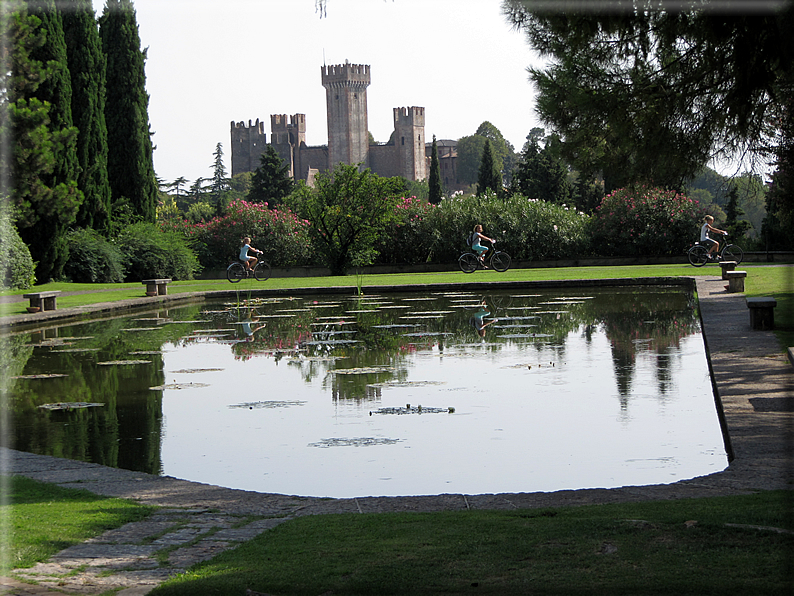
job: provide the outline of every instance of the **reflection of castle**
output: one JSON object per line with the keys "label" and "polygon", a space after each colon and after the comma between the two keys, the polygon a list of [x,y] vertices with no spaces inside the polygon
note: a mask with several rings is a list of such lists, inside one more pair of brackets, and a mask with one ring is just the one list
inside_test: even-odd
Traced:
{"label": "reflection of castle", "polygon": [[[341,65],[323,66],[321,70],[322,84],[326,88],[328,145],[310,147],[306,145],[306,119],[304,114],[286,115],[271,115],[271,144],[289,167],[294,180],[311,180],[315,172],[331,169],[338,163],[361,164],[381,176],[401,176],[409,180],[422,180],[428,177],[431,148],[431,144],[425,142],[424,122],[424,107],[393,108],[394,131],[388,143],[370,145],[369,140],[367,101],[367,88],[370,83],[370,66],[346,63]],[[260,156],[268,147],[263,123],[257,119],[255,123],[231,122],[232,164],[232,175],[256,170],[260,164]],[[442,176],[447,188],[455,187],[457,154],[455,141],[439,141],[437,145]]]}

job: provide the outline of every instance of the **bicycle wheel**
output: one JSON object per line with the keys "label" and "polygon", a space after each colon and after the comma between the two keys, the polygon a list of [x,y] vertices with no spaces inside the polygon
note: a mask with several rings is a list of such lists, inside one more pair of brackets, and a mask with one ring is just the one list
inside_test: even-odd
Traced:
{"label": "bicycle wheel", "polygon": [[511,257],[505,252],[498,251],[493,254],[490,261],[492,268],[498,272],[504,272],[508,270],[510,266],[511,262]]}
{"label": "bicycle wheel", "polygon": [[232,263],[227,269],[227,279],[232,283],[237,283],[246,277],[245,269],[242,264],[238,263]]}
{"label": "bicycle wheel", "polygon": [[260,261],[256,266],[254,270],[255,279],[258,281],[265,281],[269,279],[271,275],[271,267],[268,263],[264,261]]}
{"label": "bicycle wheel", "polygon": [[688,252],[688,257],[690,264],[696,267],[700,267],[704,265],[708,262],[708,251],[705,247],[700,245],[696,245],[691,248]]}
{"label": "bicycle wheel", "polygon": [[721,252],[721,257],[723,261],[735,261],[738,266],[741,263],[743,258],[743,251],[738,245],[730,244],[725,246]]}
{"label": "bicycle wheel", "polygon": [[459,265],[461,269],[464,273],[473,273],[478,267],[478,259],[474,254],[470,253],[465,253],[459,257]]}

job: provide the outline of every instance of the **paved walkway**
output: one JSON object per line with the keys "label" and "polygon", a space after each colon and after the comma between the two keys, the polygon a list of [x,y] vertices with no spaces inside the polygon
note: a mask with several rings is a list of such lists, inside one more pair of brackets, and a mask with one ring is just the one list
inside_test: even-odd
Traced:
{"label": "paved walkway", "polygon": [[98,594],[116,588],[121,596],[145,595],[161,581],[296,516],[346,512],[351,513],[525,508],[734,495],[758,490],[794,488],[794,467],[790,456],[794,447],[794,403],[791,367],[772,332],[750,330],[748,311],[743,294],[727,294],[723,279],[698,277],[697,288],[705,336],[715,387],[729,437],[728,446],[734,458],[725,471],[668,485],[636,486],[613,489],[590,489],[535,493],[324,499],[242,491],[9,450],[0,450],[14,473],[63,486],[87,489],[98,494],[131,499],[163,508],[145,521],[132,523],[60,552],[47,562],[14,572],[14,578],[0,578],[0,595]]}

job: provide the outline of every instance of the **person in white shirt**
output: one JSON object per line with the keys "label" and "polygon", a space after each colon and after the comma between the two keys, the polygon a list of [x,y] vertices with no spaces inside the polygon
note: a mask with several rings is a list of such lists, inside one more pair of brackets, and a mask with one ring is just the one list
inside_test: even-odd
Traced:
{"label": "person in white shirt", "polygon": [[706,215],[704,218],[704,223],[701,228],[700,242],[709,248],[708,259],[713,259],[715,255],[719,250],[719,242],[710,236],[710,234],[714,234],[727,235],[727,232],[713,227],[714,219],[712,215]]}

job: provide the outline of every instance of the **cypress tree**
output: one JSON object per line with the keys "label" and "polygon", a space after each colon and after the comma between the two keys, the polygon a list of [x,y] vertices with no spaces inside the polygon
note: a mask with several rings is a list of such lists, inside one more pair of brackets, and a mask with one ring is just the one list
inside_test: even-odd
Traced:
{"label": "cypress tree", "polygon": [[83,227],[91,227],[102,233],[109,232],[110,202],[111,198],[107,167],[108,153],[107,131],[104,112],[106,88],[106,60],[104,56],[91,0],[68,0],[60,6],[65,9],[62,15],[72,91],[72,117],[79,131],[77,139],[77,159],[81,170],[77,180],[78,188],[83,192],[84,200],[78,213],[76,223]]}
{"label": "cypress tree", "polygon": [[146,52],[141,50],[136,15],[131,0],[107,0],[103,13],[99,20],[102,45],[107,61],[107,67],[105,116],[108,135],[108,171],[112,203],[125,199],[129,201],[136,215],[145,221],[154,222],[156,216],[157,186],[154,172],[151,136],[148,114],[148,96],[145,89],[145,73],[144,68]]}
{"label": "cypress tree", "polygon": [[486,139],[483,149],[482,157],[479,170],[478,181],[478,195],[482,194],[488,190],[500,193],[502,189],[501,180],[501,176],[495,165],[495,161],[491,144],[490,139]]}
{"label": "cypress tree", "polygon": [[23,208],[17,221],[20,235],[37,263],[36,277],[43,282],[60,276],[68,254],[64,236],[68,228],[74,221],[83,197],[77,186],[79,167],[75,154],[77,131],[72,122],[71,101],[72,95],[61,16],[52,0],[36,1],[28,0],[28,13],[36,18],[35,30],[43,36],[27,54],[30,60],[45,66],[45,76],[35,88],[29,87],[26,94],[15,98],[15,116],[20,125],[24,119],[34,127],[25,131],[21,128],[15,129],[14,143],[22,145],[14,150],[25,151],[25,139],[32,141],[41,135],[46,137],[37,143],[40,154],[30,153],[26,156],[33,170],[26,173],[38,177],[36,193],[24,195],[34,186],[20,189],[23,194],[17,196]]}
{"label": "cypress tree", "polygon": [[271,207],[281,204],[284,198],[290,194],[295,188],[295,184],[289,173],[289,167],[278,154],[273,146],[269,144],[260,157],[260,164],[253,174],[251,181],[251,187],[247,196],[248,201],[259,203],[268,202]]}
{"label": "cypress tree", "polygon": [[439,204],[443,195],[437,146],[436,137],[433,135],[429,181],[429,202],[433,204]]}

